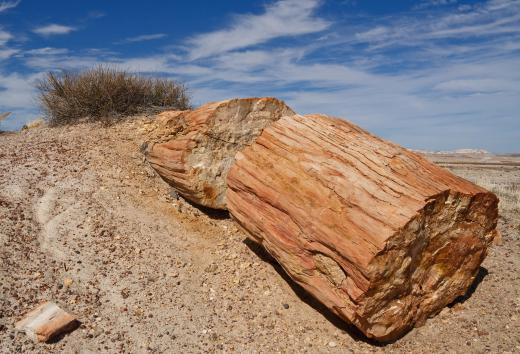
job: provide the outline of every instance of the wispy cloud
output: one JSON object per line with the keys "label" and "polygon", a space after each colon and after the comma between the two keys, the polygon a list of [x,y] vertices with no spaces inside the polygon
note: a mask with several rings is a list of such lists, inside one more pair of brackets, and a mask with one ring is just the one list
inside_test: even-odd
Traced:
{"label": "wispy cloud", "polygon": [[13,38],[12,34],[8,32],[3,30],[0,27],[0,61],[2,61],[11,57],[20,51],[18,49],[10,48],[6,46],[9,41]]}
{"label": "wispy cloud", "polygon": [[104,64],[103,58],[99,56],[89,55],[64,54],[54,54],[44,55],[40,54],[34,55],[25,55],[25,65],[33,70],[43,70],[47,71],[52,70],[66,70],[83,69],[95,66],[100,64]]}
{"label": "wispy cloud", "polygon": [[453,39],[478,39],[482,40],[495,35],[520,33],[520,0],[492,0],[485,3],[467,7],[461,9],[423,18],[419,18],[412,13],[408,16],[394,17],[382,19],[377,26],[360,31],[356,35],[357,42],[370,44],[375,49],[399,45],[408,46],[420,45],[427,41]]}
{"label": "wispy cloud", "polygon": [[16,0],[18,1],[4,1],[0,2],[0,13],[10,9],[13,8],[17,7],[20,4],[21,0]]}
{"label": "wispy cloud", "polygon": [[76,30],[76,28],[74,27],[64,25],[56,24],[49,24],[33,29],[33,32],[39,35],[44,36],[62,35],[70,33]]}
{"label": "wispy cloud", "polygon": [[319,32],[329,27],[330,22],[312,15],[321,2],[317,0],[281,0],[265,7],[264,13],[257,15],[238,15],[234,17],[232,23],[228,28],[198,35],[191,38],[186,42],[189,59],[196,59],[203,58],[233,50],[244,48],[263,43],[276,38],[301,35]]}
{"label": "wispy cloud", "polygon": [[0,48],[0,58],[1,60],[9,58],[15,54],[19,52],[19,50],[15,49],[8,48],[4,49]]}
{"label": "wispy cloud", "polygon": [[16,73],[5,75],[0,72],[0,92],[2,93],[0,96],[0,107],[4,110],[14,110],[22,108],[23,109],[34,106],[34,93],[35,91],[34,84],[41,74],[35,74],[23,75]]}
{"label": "wispy cloud", "polygon": [[101,11],[91,11],[87,14],[86,18],[87,20],[90,19],[97,19],[102,18],[106,16],[106,13],[105,13]]}
{"label": "wispy cloud", "polygon": [[414,10],[420,10],[432,7],[448,5],[456,4],[459,1],[455,0],[425,0],[427,1],[422,1],[413,7]]}
{"label": "wispy cloud", "polygon": [[8,41],[12,39],[12,34],[8,32],[3,30],[0,27],[0,46],[1,46],[5,45]]}
{"label": "wispy cloud", "polygon": [[35,84],[38,79],[42,77],[42,73],[28,74],[25,75],[17,73],[13,73],[5,74],[0,71],[0,111],[4,112],[7,111],[13,112],[8,118],[0,123],[0,130],[11,129],[20,129],[23,124],[37,117],[39,113],[36,107],[36,93]]}
{"label": "wispy cloud", "polygon": [[69,50],[65,48],[41,47],[43,48],[41,48],[31,49],[24,52],[25,55],[34,55],[38,56],[43,55],[60,55],[65,54],[69,52]]}
{"label": "wispy cloud", "polygon": [[131,43],[147,41],[155,40],[167,37],[167,34],[163,33],[156,33],[154,34],[147,34],[130,37],[126,38],[121,41],[117,42],[117,44]]}

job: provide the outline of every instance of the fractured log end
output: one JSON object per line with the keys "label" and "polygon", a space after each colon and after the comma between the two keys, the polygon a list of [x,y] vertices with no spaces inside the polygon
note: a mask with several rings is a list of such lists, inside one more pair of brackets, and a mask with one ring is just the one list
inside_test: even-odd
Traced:
{"label": "fractured log end", "polygon": [[413,327],[420,325],[429,317],[433,316],[458,297],[464,295],[472,283],[495,235],[497,200],[495,194],[482,192],[474,194],[466,194],[452,190],[447,190],[427,200],[425,205],[410,221],[387,240],[385,248],[372,259],[367,268],[370,280],[370,287],[359,300],[354,321],[369,336],[383,341],[397,338]]}

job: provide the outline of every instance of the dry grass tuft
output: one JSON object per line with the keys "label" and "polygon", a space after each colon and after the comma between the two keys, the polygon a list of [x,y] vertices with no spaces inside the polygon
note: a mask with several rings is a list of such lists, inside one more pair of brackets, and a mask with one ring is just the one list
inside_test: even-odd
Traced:
{"label": "dry grass tuft", "polygon": [[108,67],[101,66],[79,73],[63,72],[59,74],[49,72],[45,78],[38,83],[39,99],[49,125],[54,126],[72,124],[84,119],[95,121],[111,122],[122,117],[143,113],[153,113],[167,109],[185,110],[190,108],[190,103],[186,88],[181,84],[171,80],[142,77]]}
{"label": "dry grass tuft", "polygon": [[456,173],[460,176],[496,194],[500,200],[499,207],[502,211],[515,212],[520,212],[520,184],[513,182],[515,181],[507,182],[499,182],[485,175],[474,175],[462,173]]}

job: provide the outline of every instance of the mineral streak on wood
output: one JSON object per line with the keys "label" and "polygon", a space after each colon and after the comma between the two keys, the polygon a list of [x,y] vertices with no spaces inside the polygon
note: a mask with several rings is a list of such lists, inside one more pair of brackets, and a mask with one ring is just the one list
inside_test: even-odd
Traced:
{"label": "mineral streak on wood", "polygon": [[184,197],[198,204],[208,207],[219,209],[226,209],[225,195],[226,185],[225,180],[229,169],[233,163],[236,152],[251,144],[266,126],[284,115],[293,115],[293,111],[281,101],[274,98],[250,98],[246,99],[235,99],[207,104],[193,111],[173,112],[166,112],[160,115],[160,122],[168,133],[169,141],[152,145],[147,152],[147,158],[153,168]]}
{"label": "mineral streak on wood", "polygon": [[28,336],[35,341],[46,342],[54,338],[58,335],[76,328],[79,323],[74,317],[60,308],[55,304],[51,302],[46,302],[41,304],[32,311],[27,314],[23,319],[16,323],[16,329],[25,331]]}
{"label": "mineral streak on wood", "polygon": [[247,232],[270,252],[293,279],[340,317],[354,324],[369,337],[384,341],[396,339],[414,326],[418,326],[466,291],[472,282],[496,232],[498,199],[495,195],[429,162],[420,156],[370,134],[349,122],[320,115],[303,116],[295,115],[282,118],[266,128],[253,144],[237,154],[235,163],[228,175],[227,203],[229,212]]}

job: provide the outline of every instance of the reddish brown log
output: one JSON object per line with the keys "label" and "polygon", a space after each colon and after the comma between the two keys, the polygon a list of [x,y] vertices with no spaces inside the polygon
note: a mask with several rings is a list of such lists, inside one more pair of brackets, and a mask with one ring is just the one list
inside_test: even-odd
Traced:
{"label": "reddish brown log", "polygon": [[229,169],[233,163],[236,152],[251,144],[266,126],[284,115],[293,115],[293,111],[281,101],[274,98],[249,98],[245,99],[235,99],[207,104],[193,111],[184,111],[166,112],[160,115],[160,123],[166,131],[169,141],[151,145],[147,153],[147,159],[153,168],[184,197],[198,204],[208,207],[219,209],[226,209],[225,195],[226,185],[225,180]]}
{"label": "reddish brown log", "polygon": [[466,292],[476,275],[496,232],[498,199],[495,195],[429,162],[419,155],[370,134],[349,122],[320,115],[304,116],[284,117],[268,126],[252,145],[239,152],[228,176],[227,202],[230,213],[251,236],[263,245],[293,279],[340,317],[354,324],[369,337],[382,341],[393,340],[434,314]]}

